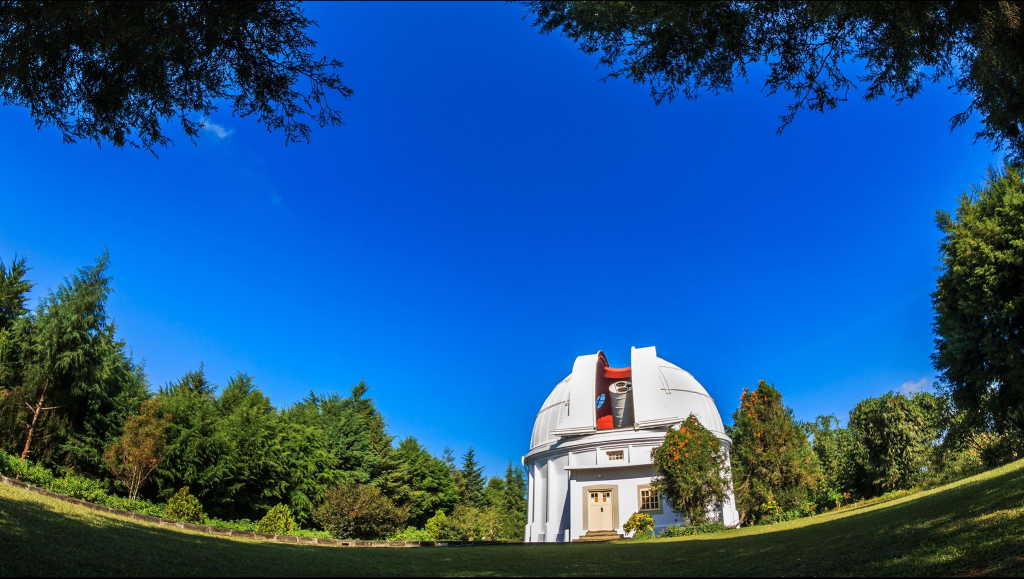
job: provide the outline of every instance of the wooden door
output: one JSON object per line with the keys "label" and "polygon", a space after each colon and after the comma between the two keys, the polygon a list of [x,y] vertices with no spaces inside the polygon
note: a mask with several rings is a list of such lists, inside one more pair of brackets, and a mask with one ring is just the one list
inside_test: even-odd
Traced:
{"label": "wooden door", "polygon": [[589,492],[588,511],[588,531],[609,531],[614,530],[613,512],[612,505],[612,494],[611,490],[596,490]]}

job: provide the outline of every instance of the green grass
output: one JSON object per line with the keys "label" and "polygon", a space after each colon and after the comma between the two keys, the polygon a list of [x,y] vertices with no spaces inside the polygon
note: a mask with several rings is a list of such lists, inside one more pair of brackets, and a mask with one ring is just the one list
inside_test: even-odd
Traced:
{"label": "green grass", "polygon": [[8,485],[0,485],[0,575],[607,575],[624,576],[657,575],[1024,575],[1024,460],[1004,467],[929,491],[767,527],[755,527],[706,536],[632,543],[446,548],[376,549],[287,545],[201,535],[123,519],[43,497]]}

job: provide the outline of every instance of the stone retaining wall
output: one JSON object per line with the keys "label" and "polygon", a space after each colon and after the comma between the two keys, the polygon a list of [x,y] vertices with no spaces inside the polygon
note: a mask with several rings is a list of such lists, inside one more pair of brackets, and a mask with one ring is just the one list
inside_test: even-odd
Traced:
{"label": "stone retaining wall", "polygon": [[89,509],[135,520],[197,532],[221,536],[229,536],[261,541],[296,544],[347,547],[385,547],[400,548],[423,547],[461,547],[507,545],[528,545],[529,543],[506,541],[365,541],[300,537],[288,535],[272,535],[207,526],[168,520],[160,518],[116,509],[83,501],[5,477],[0,475],[0,482],[11,485],[58,500],[82,506]]}

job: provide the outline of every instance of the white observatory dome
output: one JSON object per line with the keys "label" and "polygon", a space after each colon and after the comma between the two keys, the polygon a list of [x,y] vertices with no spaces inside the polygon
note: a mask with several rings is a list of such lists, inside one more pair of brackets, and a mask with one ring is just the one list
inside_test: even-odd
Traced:
{"label": "white observatory dome", "polygon": [[[531,453],[555,444],[563,437],[597,434],[607,430],[628,430],[660,429],[680,423],[693,413],[706,428],[719,437],[728,440],[721,418],[713,399],[690,373],[671,363],[658,357],[654,347],[631,348],[631,366],[623,369],[610,368],[603,353],[578,357],[569,376],[557,384],[545,401],[536,418],[531,441]],[[633,416],[617,421],[604,419],[611,412],[610,391],[611,385],[624,382],[631,385],[631,408]]]}

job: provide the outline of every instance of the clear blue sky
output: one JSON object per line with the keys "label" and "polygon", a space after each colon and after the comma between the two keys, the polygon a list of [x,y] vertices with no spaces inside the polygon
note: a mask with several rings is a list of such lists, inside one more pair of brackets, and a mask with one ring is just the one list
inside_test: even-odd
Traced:
{"label": "clear blue sky", "polygon": [[854,100],[827,114],[802,113],[781,137],[774,134],[787,97],[763,95],[758,74],[732,94],[654,106],[646,88],[622,80],[599,83],[605,72],[564,37],[538,35],[515,4],[316,4],[306,8],[319,23],[320,52],[344,60],[343,78],[356,94],[341,106],[347,126],[315,132],[312,144],[285,147],[282,137],[221,110],[197,147],[181,137],[156,160],[145,152],[62,144],[56,130],[36,131],[25,110],[0,108],[0,258],[26,255],[41,292],[109,248],[116,288],[108,307],[155,388],[204,362],[210,378],[222,385],[233,372],[247,371],[278,406],[294,402],[309,392],[344,391],[364,377],[396,436],[414,435],[438,455],[446,444],[461,454],[472,443],[492,475],[526,452],[534,416],[551,388],[570,372],[574,357],[602,349],[613,365],[629,365],[629,346],[657,346],[660,355],[688,370],[712,393],[727,423],[741,392],[763,378],[775,383],[800,420],[832,412],[843,419],[860,399],[933,381],[930,293],[938,273],[935,209],[946,209],[1000,157],[973,139],[978,119],[951,134],[946,120],[969,102],[936,84],[908,104]]}

